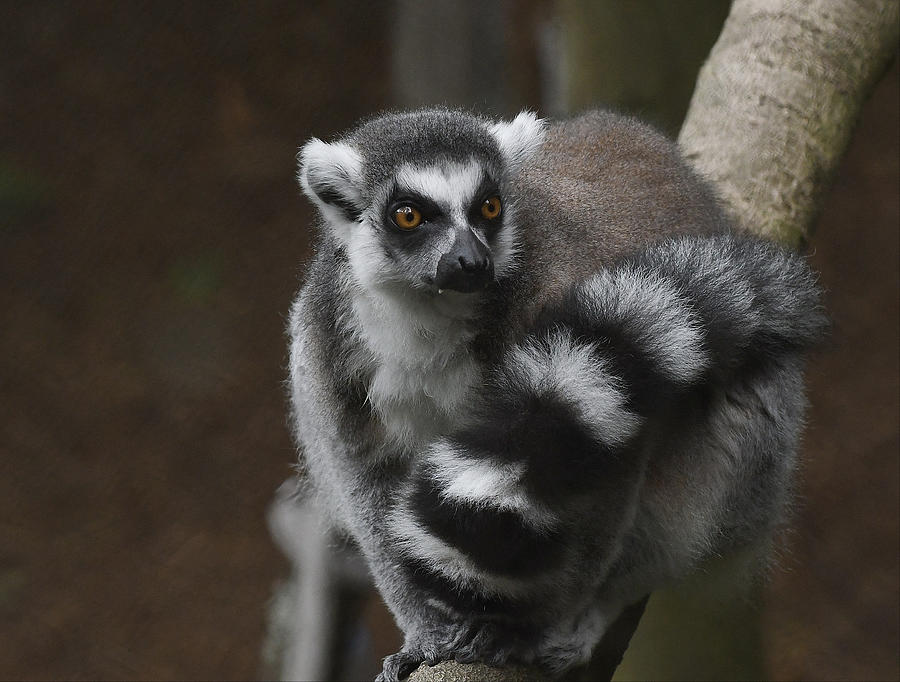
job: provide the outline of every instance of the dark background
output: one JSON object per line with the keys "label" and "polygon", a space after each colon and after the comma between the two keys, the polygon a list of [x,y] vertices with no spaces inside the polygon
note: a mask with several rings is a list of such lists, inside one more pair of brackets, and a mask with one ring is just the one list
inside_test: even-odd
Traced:
{"label": "dark background", "polygon": [[[285,316],[309,252],[312,212],[293,182],[296,147],[312,135],[326,138],[394,101],[389,65],[393,43],[412,38],[394,29],[389,3],[295,3],[0,3],[0,588],[0,678],[250,678],[260,674],[267,599],[288,566],[270,541],[263,517],[277,485],[291,474],[295,456],[285,423]],[[828,197],[811,246],[837,323],[834,347],[816,357],[810,375],[812,403],[799,510],[763,609],[768,670],[774,678],[898,678],[898,202],[898,77],[895,65],[866,107],[856,136]],[[367,610],[370,620],[382,620],[375,598]]]}

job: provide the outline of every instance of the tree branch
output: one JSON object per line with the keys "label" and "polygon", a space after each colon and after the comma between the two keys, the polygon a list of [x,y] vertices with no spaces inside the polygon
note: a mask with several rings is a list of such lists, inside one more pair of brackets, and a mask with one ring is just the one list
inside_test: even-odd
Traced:
{"label": "tree branch", "polygon": [[823,195],[846,148],[864,101],[895,55],[900,34],[900,4],[895,0],[735,0],[721,35],[701,71],[679,142],[690,161],[715,184],[731,215],[745,228],[795,247],[805,241]]}

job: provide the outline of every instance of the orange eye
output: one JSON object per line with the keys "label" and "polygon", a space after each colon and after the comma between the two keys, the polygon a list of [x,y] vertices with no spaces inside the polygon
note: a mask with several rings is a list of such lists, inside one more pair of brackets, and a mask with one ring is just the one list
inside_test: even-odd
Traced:
{"label": "orange eye", "polygon": [[404,230],[411,230],[417,228],[422,222],[422,216],[421,212],[413,207],[407,205],[400,207],[393,212],[393,222],[400,228]]}
{"label": "orange eye", "polygon": [[481,206],[481,213],[483,217],[489,220],[495,219],[500,215],[502,208],[500,197],[494,196],[483,202]]}

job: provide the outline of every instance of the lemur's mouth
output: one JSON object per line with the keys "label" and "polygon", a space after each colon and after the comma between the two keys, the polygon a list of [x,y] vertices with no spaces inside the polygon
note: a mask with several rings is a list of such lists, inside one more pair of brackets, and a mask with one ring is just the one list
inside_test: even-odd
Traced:
{"label": "lemur's mouth", "polygon": [[484,290],[494,278],[493,264],[489,262],[483,266],[473,270],[457,269],[436,278],[431,285],[437,294],[442,294],[447,291],[463,293],[474,293]]}

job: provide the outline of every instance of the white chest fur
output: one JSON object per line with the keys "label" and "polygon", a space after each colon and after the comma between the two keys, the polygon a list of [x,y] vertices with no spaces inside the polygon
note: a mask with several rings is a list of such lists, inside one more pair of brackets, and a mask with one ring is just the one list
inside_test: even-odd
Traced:
{"label": "white chest fur", "polygon": [[402,292],[359,293],[353,298],[354,332],[375,358],[375,370],[368,389],[368,400],[383,423],[389,436],[399,444],[411,449],[419,448],[451,428],[472,386],[481,380],[480,367],[467,348],[474,334],[470,323],[472,304],[465,295],[450,293],[439,297]]}

